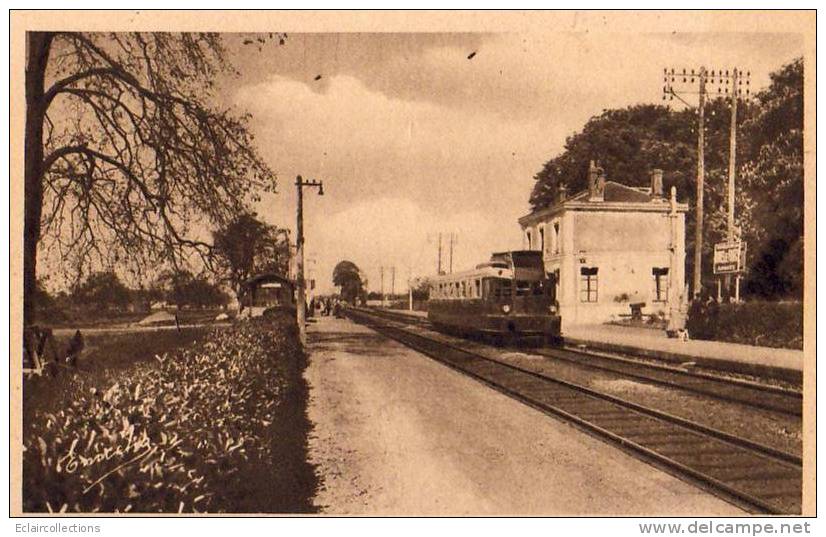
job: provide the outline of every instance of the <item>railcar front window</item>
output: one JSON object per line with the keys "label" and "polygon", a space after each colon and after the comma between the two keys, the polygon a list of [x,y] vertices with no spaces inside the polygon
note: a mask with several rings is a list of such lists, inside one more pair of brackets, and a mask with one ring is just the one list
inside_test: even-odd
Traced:
{"label": "railcar front window", "polygon": [[511,281],[507,280],[503,280],[501,283],[501,295],[503,298],[507,297],[511,297],[512,293],[512,288]]}
{"label": "railcar front window", "polygon": [[527,281],[516,281],[516,296],[526,296],[530,294],[531,288],[531,283]]}

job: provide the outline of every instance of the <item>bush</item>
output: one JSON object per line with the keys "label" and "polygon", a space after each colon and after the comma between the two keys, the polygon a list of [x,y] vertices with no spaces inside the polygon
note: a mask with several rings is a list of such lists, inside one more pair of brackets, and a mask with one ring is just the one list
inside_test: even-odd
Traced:
{"label": "bush", "polygon": [[294,324],[282,317],[273,321],[255,320],[212,331],[201,344],[121,370],[118,381],[101,390],[78,377],[72,400],[61,408],[38,411],[24,427],[23,480],[24,511],[31,512],[54,511],[97,512],[309,512],[316,478],[306,460],[306,437],[310,428],[305,415],[307,392],[302,376],[304,357],[297,342]]}
{"label": "bush", "polygon": [[801,302],[747,302],[727,304],[719,304],[712,302],[707,305],[695,300],[688,312],[687,327],[691,338],[723,341],[769,347],[803,349],[803,308]]}

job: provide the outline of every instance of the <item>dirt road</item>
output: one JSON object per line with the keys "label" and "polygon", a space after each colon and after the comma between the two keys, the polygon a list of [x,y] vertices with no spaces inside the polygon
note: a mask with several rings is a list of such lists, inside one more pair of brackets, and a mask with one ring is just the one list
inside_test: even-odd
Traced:
{"label": "dirt road", "polygon": [[321,318],[311,327],[311,363],[306,374],[311,386],[310,418],[316,427],[311,440],[311,455],[324,484],[315,501],[327,513],[399,515],[608,515],[742,515],[738,509],[575,429],[526,406],[363,327],[344,320]]}

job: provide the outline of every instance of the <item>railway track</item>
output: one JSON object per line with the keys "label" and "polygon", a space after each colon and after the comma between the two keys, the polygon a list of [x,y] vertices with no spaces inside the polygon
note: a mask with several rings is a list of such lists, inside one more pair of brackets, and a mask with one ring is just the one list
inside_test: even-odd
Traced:
{"label": "railway track", "polygon": [[606,440],[679,477],[693,482],[721,497],[752,512],[778,514],[799,514],[801,510],[802,462],[799,457],[671,415],[592,390],[588,388],[525,369],[426,335],[369,312],[349,309],[350,317],[446,365],[470,376],[516,399],[548,414],[559,417],[600,438]]}
{"label": "railway track", "polygon": [[[611,372],[628,378],[671,388],[676,388],[726,401],[744,404],[749,406],[796,416],[802,416],[802,391],[735,378],[716,375],[699,371],[688,370],[675,366],[630,358],[617,355],[591,352],[572,347],[555,348],[546,347],[532,350],[534,353],[553,359],[565,361],[580,367]],[[430,323],[426,319],[388,311],[372,310],[371,314],[426,328],[430,328]]]}

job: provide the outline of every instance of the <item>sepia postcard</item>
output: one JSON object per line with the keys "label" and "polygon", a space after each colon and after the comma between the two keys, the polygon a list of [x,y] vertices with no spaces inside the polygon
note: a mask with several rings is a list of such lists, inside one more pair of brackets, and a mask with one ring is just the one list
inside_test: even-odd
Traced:
{"label": "sepia postcard", "polygon": [[[10,11],[10,66],[10,395],[10,516],[287,515],[387,517],[723,517],[816,515],[815,223],[816,11]],[[760,532],[807,533],[792,523],[754,518]],[[639,533],[703,533],[687,527],[639,528]]]}

